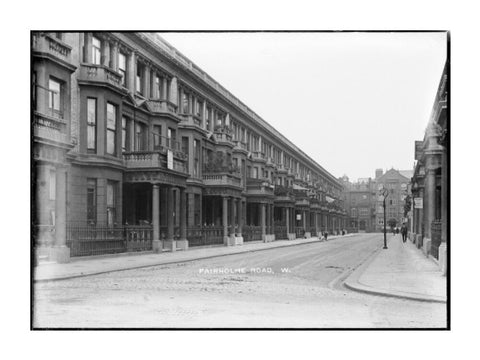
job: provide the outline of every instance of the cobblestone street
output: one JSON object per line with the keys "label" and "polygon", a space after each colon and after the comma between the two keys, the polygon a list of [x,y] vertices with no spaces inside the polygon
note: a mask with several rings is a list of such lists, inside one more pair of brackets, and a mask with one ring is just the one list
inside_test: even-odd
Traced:
{"label": "cobblestone street", "polygon": [[396,299],[359,293],[348,290],[342,286],[342,280],[382,245],[382,234],[364,234],[358,236],[296,246],[164,266],[159,266],[53,282],[35,284],[35,307],[34,326],[41,327],[227,327],[444,327],[446,323],[446,305],[442,304]]}

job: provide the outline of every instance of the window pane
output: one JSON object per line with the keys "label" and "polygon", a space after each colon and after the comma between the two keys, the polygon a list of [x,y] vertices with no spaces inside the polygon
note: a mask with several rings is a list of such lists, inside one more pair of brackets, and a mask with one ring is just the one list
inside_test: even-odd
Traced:
{"label": "window pane", "polygon": [[124,54],[120,53],[119,54],[119,69],[125,71],[126,71],[126,56]]}
{"label": "window pane", "polygon": [[113,105],[109,103],[107,103],[107,128],[110,129],[115,130],[116,126],[116,107]]}
{"label": "window pane", "polygon": [[53,108],[55,110],[60,110],[60,83],[54,80],[50,79],[49,80],[49,91],[50,89],[49,96],[49,108]]}
{"label": "window pane", "polygon": [[96,99],[89,98],[87,101],[87,120],[88,124],[95,124],[96,122]]}
{"label": "window pane", "polygon": [[87,131],[87,145],[88,149],[95,149],[95,127],[93,126],[88,126]]}
{"label": "window pane", "polygon": [[115,154],[115,132],[111,130],[107,130],[107,152],[110,154]]}

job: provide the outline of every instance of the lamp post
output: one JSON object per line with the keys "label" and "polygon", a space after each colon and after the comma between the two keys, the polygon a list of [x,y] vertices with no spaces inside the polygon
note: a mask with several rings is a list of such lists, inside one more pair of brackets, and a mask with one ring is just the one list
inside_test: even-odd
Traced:
{"label": "lamp post", "polygon": [[384,244],[383,249],[388,249],[387,245],[386,234],[386,198],[388,197],[389,193],[388,189],[387,188],[383,188],[380,192],[383,197],[383,203],[384,221]]}

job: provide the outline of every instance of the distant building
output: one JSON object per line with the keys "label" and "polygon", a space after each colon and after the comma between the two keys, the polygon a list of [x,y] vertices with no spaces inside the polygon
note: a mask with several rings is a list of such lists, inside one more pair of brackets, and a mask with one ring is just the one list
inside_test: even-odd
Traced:
{"label": "distant building", "polygon": [[410,193],[410,180],[412,175],[412,171],[404,170],[397,170],[392,168],[383,174],[381,176],[377,169],[376,175],[380,175],[375,179],[377,192],[376,195],[377,199],[376,206],[376,224],[377,230],[382,231],[384,226],[384,219],[383,198],[379,195],[378,191],[383,188],[388,188],[388,195],[386,201],[386,215],[387,227],[389,227],[389,223],[394,221],[397,227],[401,226],[403,222],[407,222],[408,220],[405,213],[405,204]]}
{"label": "distant building", "polygon": [[375,214],[376,196],[376,190],[375,181],[370,178],[361,178],[356,182],[350,182],[347,176],[340,179],[343,181],[345,190],[344,195],[344,204],[347,215],[347,232],[372,232],[376,230]]}
{"label": "distant building", "polygon": [[449,155],[449,139],[448,126],[449,122],[448,111],[448,93],[449,83],[447,62],[444,67],[435,99],[430,119],[423,140],[415,142],[415,160],[417,160],[412,181],[412,190],[415,203],[413,214],[413,222],[411,230],[411,239],[428,254],[438,259],[442,270],[446,273],[446,261],[448,234],[448,217],[449,195],[448,183],[449,177],[448,161]]}
{"label": "distant building", "polygon": [[389,220],[395,219],[396,226],[400,227],[403,222],[409,222],[408,213],[405,217],[405,205],[407,200],[407,196],[411,196],[411,191],[410,180],[413,175],[413,171],[409,170],[397,170],[392,168],[384,173],[383,169],[375,169],[375,178],[360,178],[355,182],[350,182],[347,176],[340,178],[344,186],[344,207],[347,213],[347,231],[352,232],[368,232],[383,231],[384,223],[383,198],[379,195],[379,189],[385,187],[389,190],[389,194],[386,200],[387,226],[388,227]]}

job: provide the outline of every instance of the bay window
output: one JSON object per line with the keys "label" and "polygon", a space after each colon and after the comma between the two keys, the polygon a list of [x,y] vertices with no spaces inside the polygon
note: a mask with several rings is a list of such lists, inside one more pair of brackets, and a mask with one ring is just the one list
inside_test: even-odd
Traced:
{"label": "bay window", "polygon": [[115,155],[116,153],[116,109],[117,111],[116,106],[110,103],[107,103],[107,153],[111,155]]}

